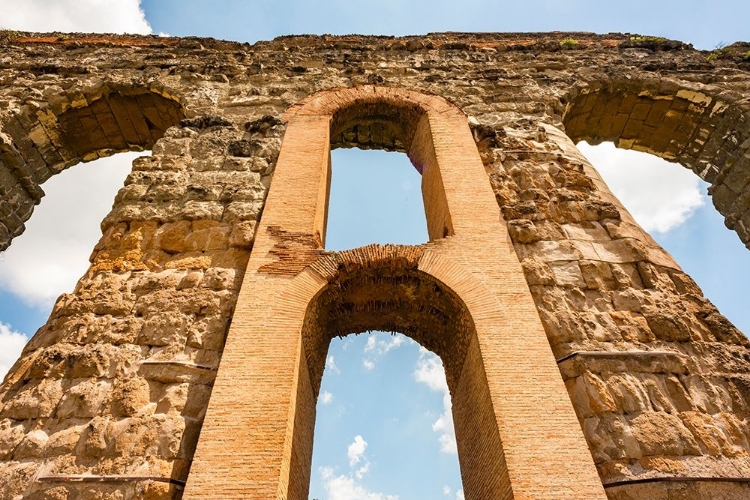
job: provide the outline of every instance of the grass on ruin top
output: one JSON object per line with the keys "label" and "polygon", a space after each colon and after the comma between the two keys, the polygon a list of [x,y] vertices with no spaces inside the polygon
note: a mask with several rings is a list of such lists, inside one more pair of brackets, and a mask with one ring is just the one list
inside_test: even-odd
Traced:
{"label": "grass on ruin top", "polygon": [[630,36],[630,41],[635,42],[652,42],[656,43],[663,42],[667,41],[667,39],[663,37],[647,36],[639,36],[635,35],[637,36]]}
{"label": "grass on ruin top", "polygon": [[570,38],[566,38],[560,42],[560,45],[564,48],[571,48],[575,47],[579,45],[579,43],[576,39]]}

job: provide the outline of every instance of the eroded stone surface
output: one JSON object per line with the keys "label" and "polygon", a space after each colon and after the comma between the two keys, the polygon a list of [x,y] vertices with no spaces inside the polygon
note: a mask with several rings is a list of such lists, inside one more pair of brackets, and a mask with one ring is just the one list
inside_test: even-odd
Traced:
{"label": "eroded stone surface", "polygon": [[[82,36],[59,40],[55,35],[5,34],[0,55],[0,249],[18,235],[43,193],[41,183],[70,165],[119,151],[153,148],[153,157],[138,159],[102,226],[103,236],[91,255],[91,267],[73,293],[59,298],[47,324],[36,334],[0,390],[0,498],[177,498],[186,479],[242,277],[285,130],[283,115],[291,106],[319,90],[370,83],[414,89],[443,96],[471,116],[475,141],[598,470],[611,498],[746,498],[750,466],[750,352],[747,339],[706,300],[697,286],[650,237],[639,228],[572,143],[573,139],[606,140],[682,162],[711,184],[714,203],[746,245],[750,240],[750,82],[746,46],[737,43],[719,60],[672,42],[615,35],[430,35],[423,37],[287,37],[250,46],[212,40]],[[335,145],[403,149],[381,117],[333,133]],[[581,43],[567,51],[559,41],[572,36]],[[95,475],[98,481],[69,482],[78,475]],[[700,482],[695,478],[723,478],[725,482]],[[658,478],[692,479],[666,483]]]}

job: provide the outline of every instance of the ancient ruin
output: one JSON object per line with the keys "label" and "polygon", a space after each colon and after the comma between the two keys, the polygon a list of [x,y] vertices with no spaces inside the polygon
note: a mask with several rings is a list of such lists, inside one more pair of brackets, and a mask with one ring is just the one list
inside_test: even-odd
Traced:
{"label": "ancient ruin", "polygon": [[[740,42],[710,54],[671,40],[623,34],[435,34],[418,37],[314,36],[285,37],[252,45],[206,39],[2,32],[0,43],[0,249],[21,233],[49,177],[75,164],[122,151],[152,149],[154,155],[138,159],[102,225],[103,234],[74,293],[60,296],[46,325],[36,333],[0,388],[0,499],[306,499],[308,492],[316,401],[330,337],[380,329],[403,332],[442,357],[451,393],[463,485],[467,499],[750,499],[750,342],[704,298],[700,289],[631,217],[574,145],[580,140],[607,141],[677,161],[711,184],[714,205],[743,242],[750,247],[750,44]],[[418,246],[374,245],[341,252],[324,251],[331,149],[341,146],[404,151],[421,173],[430,242]]]}

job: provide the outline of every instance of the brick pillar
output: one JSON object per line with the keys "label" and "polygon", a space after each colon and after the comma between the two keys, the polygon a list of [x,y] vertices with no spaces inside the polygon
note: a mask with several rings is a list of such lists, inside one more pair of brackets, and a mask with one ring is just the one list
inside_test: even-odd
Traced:
{"label": "brick pillar", "polygon": [[[263,216],[245,276],[225,348],[199,444],[191,470],[191,480],[183,498],[306,498],[306,491],[294,497],[287,492],[299,376],[308,372],[300,369],[301,357],[300,330],[309,298],[288,302],[283,310],[273,311],[289,279],[305,267],[305,251],[317,255],[316,233],[322,234],[327,200],[329,142],[328,133],[329,117],[304,117],[287,129]],[[315,409],[311,391],[300,395]],[[285,245],[289,251],[279,258],[275,252]],[[268,272],[263,269],[280,261],[281,265]],[[314,424],[313,420],[301,423],[301,427]],[[311,438],[307,455],[311,456]]]}

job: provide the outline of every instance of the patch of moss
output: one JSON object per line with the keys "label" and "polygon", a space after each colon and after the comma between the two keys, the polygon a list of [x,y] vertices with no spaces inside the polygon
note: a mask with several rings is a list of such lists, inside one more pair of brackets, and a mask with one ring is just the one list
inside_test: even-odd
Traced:
{"label": "patch of moss", "polygon": [[693,48],[690,45],[680,42],[667,39],[667,38],[655,36],[630,35],[628,38],[620,43],[619,47],[623,49],[632,48],[640,48],[655,51],[660,51],[683,50]]}
{"label": "patch of moss", "polygon": [[728,48],[720,45],[712,51],[707,55],[706,60],[710,62],[713,62],[719,59],[724,59],[731,58],[733,52]]}
{"label": "patch of moss", "polygon": [[635,35],[630,37],[630,42],[647,42],[658,43],[667,41],[667,39],[663,37],[645,36],[639,36]]}

